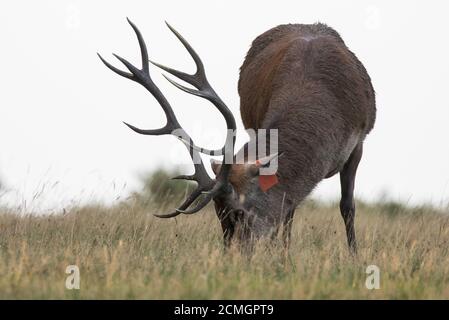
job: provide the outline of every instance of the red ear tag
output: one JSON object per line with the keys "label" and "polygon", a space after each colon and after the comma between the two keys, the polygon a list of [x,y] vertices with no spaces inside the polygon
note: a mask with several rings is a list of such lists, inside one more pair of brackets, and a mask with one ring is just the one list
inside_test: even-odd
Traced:
{"label": "red ear tag", "polygon": [[279,182],[277,177],[275,173],[274,175],[259,175],[259,184],[262,191],[265,192],[275,185]]}

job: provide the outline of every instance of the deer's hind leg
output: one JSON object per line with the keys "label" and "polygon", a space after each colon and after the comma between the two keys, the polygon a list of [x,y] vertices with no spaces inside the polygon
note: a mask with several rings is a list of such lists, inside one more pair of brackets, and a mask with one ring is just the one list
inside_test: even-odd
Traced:
{"label": "deer's hind leg", "polygon": [[341,194],[340,209],[345,225],[349,248],[351,253],[356,254],[357,252],[357,246],[355,234],[354,223],[355,214],[354,191],[355,180],[357,168],[363,152],[363,144],[359,143],[355,148],[348,159],[340,173]]}

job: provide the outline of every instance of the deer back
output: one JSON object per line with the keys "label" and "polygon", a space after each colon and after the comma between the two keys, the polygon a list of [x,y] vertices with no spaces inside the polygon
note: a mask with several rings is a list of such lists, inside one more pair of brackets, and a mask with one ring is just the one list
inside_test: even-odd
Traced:
{"label": "deer back", "polygon": [[374,92],[369,75],[358,59],[347,47],[336,31],[323,24],[304,25],[300,24],[290,24],[276,27],[266,32],[255,39],[242,65],[238,87],[240,98],[240,109],[243,122],[246,129],[279,129],[279,150],[285,154],[279,161],[278,174],[284,187],[283,191],[291,195],[298,201],[302,200],[315,186],[321,180],[339,171],[346,161],[357,144],[361,142],[373,127],[376,113]]}

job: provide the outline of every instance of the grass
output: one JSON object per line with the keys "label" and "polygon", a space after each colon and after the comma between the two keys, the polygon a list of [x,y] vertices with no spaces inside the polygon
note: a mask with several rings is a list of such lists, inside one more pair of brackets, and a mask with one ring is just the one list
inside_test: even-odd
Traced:
{"label": "grass", "polygon": [[[130,201],[111,208],[92,206],[74,208],[65,213],[43,216],[16,214],[7,209],[0,210],[0,299],[266,299],[445,299],[449,298],[449,214],[428,207],[407,208],[399,204],[389,203],[370,205],[359,203],[356,221],[356,228],[359,245],[359,255],[353,259],[348,253],[343,223],[336,205],[325,205],[307,201],[296,213],[293,229],[292,245],[287,257],[279,245],[268,246],[259,244],[253,258],[247,259],[234,250],[224,253],[221,240],[221,231],[215,214],[210,208],[199,214],[161,221],[151,215],[157,209],[140,206],[138,201]],[[367,265],[378,265],[381,273],[379,290],[368,290],[365,286]],[[80,270],[80,290],[67,290],[65,286],[67,265],[77,265]]]}

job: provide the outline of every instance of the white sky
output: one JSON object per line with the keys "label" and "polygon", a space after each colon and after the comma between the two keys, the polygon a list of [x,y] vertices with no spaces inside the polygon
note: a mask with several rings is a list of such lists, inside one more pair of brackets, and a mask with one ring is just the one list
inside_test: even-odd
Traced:
{"label": "white sky", "polygon": [[[0,202],[36,209],[51,209],[93,199],[112,201],[139,187],[137,175],[161,165],[168,167],[188,162],[188,155],[181,143],[170,137],[139,136],[121,124],[122,120],[143,128],[160,127],[165,121],[160,107],[142,87],[107,70],[96,56],[97,50],[116,65],[121,67],[110,54],[115,52],[135,63],[140,64],[137,41],[125,17],[130,17],[143,33],[152,59],[182,70],[193,71],[193,64],[185,50],[164,24],[165,19],[188,39],[203,59],[210,82],[235,114],[241,128],[237,90],[238,70],[251,42],[257,35],[279,24],[324,22],[336,29],[364,64],[372,78],[377,95],[378,119],[375,127],[365,144],[365,152],[358,174],[356,195],[367,200],[377,199],[384,191],[392,198],[417,203],[424,201],[444,205],[449,199],[449,103],[447,95],[449,70],[448,6],[446,1],[371,1],[147,1],[131,2],[103,1],[1,1],[0,10],[0,175],[10,190],[0,198]],[[197,143],[206,147],[217,147],[224,139],[225,122],[210,104],[180,91],[168,84],[154,67],[151,74],[172,104],[182,125],[189,131]],[[337,176],[322,183],[315,192],[315,196],[326,199],[338,197],[339,184]],[[241,146],[246,136],[242,133],[239,140]]]}

